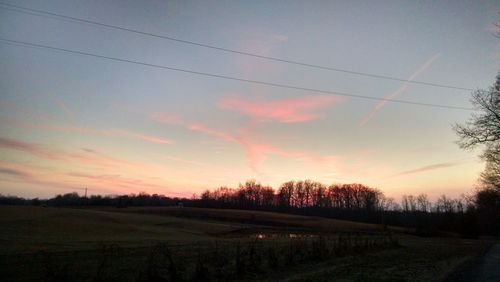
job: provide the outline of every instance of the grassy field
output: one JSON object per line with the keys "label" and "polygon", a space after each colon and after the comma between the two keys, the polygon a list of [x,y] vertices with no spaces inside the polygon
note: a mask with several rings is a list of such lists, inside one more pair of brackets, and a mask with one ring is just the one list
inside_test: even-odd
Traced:
{"label": "grassy field", "polygon": [[98,281],[97,276],[103,281],[146,281],[155,279],[159,281],[180,280],[221,280],[350,281],[441,281],[463,263],[481,253],[487,244],[479,241],[450,238],[421,238],[405,234],[396,229],[389,234],[376,225],[339,220],[267,212],[168,207],[163,208],[92,208],[80,209],[0,206],[0,271],[4,274],[3,281],[74,281]]}

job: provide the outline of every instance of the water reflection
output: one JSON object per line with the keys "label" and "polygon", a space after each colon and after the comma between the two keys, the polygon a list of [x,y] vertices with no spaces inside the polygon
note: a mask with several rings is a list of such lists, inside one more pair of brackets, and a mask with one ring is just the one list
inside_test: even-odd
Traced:
{"label": "water reflection", "polygon": [[252,234],[251,237],[254,238],[260,239],[275,238],[314,238],[319,236],[316,234],[296,233],[258,233],[256,234]]}

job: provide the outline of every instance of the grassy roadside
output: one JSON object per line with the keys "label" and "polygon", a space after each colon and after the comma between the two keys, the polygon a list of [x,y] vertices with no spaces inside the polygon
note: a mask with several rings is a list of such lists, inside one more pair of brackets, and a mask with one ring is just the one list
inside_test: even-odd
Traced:
{"label": "grassy roadside", "polygon": [[262,281],[269,281],[275,280],[280,281],[444,281],[448,279],[467,262],[480,256],[489,244],[484,242],[456,239],[448,242],[445,238],[437,239],[429,239],[415,238],[411,236],[402,236],[399,241],[402,247],[370,253],[359,256],[355,255],[328,261],[295,269],[291,272],[287,270],[285,278],[280,272]]}

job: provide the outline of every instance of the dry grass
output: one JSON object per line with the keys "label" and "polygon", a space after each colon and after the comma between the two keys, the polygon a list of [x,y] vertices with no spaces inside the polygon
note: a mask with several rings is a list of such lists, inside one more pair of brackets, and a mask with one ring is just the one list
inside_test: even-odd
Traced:
{"label": "dry grass", "polygon": [[0,254],[27,252],[41,250],[74,250],[98,248],[103,243],[116,243],[122,246],[140,246],[162,241],[177,242],[190,242],[210,239],[208,233],[219,232],[229,232],[239,227],[223,223],[215,223],[168,216],[149,215],[130,213],[120,213],[92,210],[22,206],[0,206]]}
{"label": "dry grass", "polygon": [[[197,208],[128,208],[78,209],[13,206],[0,206],[0,270],[12,281],[23,279],[30,281],[48,280],[59,281],[71,280],[88,281],[102,273],[121,276],[121,280],[135,281],[138,269],[147,269],[151,247],[160,243],[168,244],[172,251],[187,259],[200,257],[200,251],[211,252],[214,241],[218,240],[224,250],[233,250],[236,245],[252,242],[251,233],[267,232],[281,234],[300,232],[331,236],[337,233],[351,233],[374,241],[380,234],[381,226],[339,220],[257,211],[203,209]],[[463,240],[455,238],[422,238],[399,234],[397,236],[402,247],[396,248],[379,247],[367,252],[354,249],[346,256],[336,256],[321,260],[302,260],[293,265],[281,266],[274,270],[259,270],[249,276],[253,279],[304,281],[331,281],[334,276],[335,280],[354,281],[440,281],[465,260],[479,253],[485,245],[480,242]],[[289,244],[290,238],[286,237],[272,237],[261,241],[263,245],[275,248]],[[58,273],[70,273],[73,277],[58,277]],[[276,256],[284,255],[287,251],[276,251]],[[114,258],[112,264],[105,261],[108,256]],[[262,256],[270,255],[263,251]]]}
{"label": "dry grass", "polygon": [[350,256],[320,263],[313,265],[304,265],[303,267],[287,271],[285,277],[278,273],[274,276],[268,277],[269,281],[273,280],[284,281],[332,281],[333,276],[335,281],[445,281],[448,276],[459,268],[463,262],[483,252],[487,245],[483,242],[449,238],[421,238],[405,235],[398,238],[402,248],[384,250],[377,252],[373,252],[360,256]]}
{"label": "dry grass", "polygon": [[381,230],[381,225],[362,223],[344,220],[332,219],[318,217],[295,215],[282,213],[259,211],[224,209],[164,207],[134,207],[123,209],[106,209],[106,211],[111,211],[130,214],[131,213],[136,213],[152,215],[171,216],[215,222],[226,222],[273,227],[275,228],[284,227],[290,229],[302,229],[315,232],[327,233],[348,232],[376,232]]}

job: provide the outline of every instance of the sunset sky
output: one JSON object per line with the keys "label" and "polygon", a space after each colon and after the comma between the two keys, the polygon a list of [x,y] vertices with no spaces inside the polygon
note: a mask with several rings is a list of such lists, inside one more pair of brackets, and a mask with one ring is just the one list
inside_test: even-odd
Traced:
{"label": "sunset sky", "polygon": [[[357,182],[378,188],[388,195],[396,198],[404,194],[427,193],[432,199],[444,193],[455,196],[472,190],[483,167],[477,151],[465,152],[454,143],[457,138],[451,127],[453,123],[466,121],[472,112],[468,110],[443,108],[370,100],[310,91],[296,90],[204,76],[87,56],[0,42],[0,193],[32,197],[47,197],[88,188],[90,194],[138,193],[142,191],[177,196],[186,196],[223,185],[233,187],[250,178],[275,187],[288,180],[313,179],[327,184]],[[19,1],[2,2],[199,43],[266,56],[353,71],[474,89],[487,88],[492,84],[500,65],[500,39],[493,36],[500,6],[496,1],[124,1]],[[470,108],[470,91],[381,79],[273,61],[77,22],[18,12],[0,5],[0,38],[37,44],[198,72],[357,95]]]}

